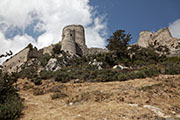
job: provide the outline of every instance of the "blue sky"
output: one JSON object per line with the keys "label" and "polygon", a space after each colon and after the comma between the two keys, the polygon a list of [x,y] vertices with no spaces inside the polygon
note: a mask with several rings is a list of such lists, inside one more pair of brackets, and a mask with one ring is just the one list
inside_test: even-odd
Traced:
{"label": "blue sky", "polygon": [[139,32],[143,30],[157,31],[158,29],[169,26],[169,24],[175,21],[180,18],[180,0],[90,0],[90,5],[91,5],[96,8],[97,12],[102,15],[102,14],[106,15],[105,21],[106,20],[107,21],[108,35],[112,35],[113,32],[118,29],[123,29],[131,33],[133,38],[131,42],[132,43],[137,42],[139,36]]}

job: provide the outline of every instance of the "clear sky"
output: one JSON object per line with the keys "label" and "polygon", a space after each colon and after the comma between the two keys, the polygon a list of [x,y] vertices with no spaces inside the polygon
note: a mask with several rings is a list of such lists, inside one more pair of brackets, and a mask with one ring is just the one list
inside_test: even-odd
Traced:
{"label": "clear sky", "polygon": [[170,24],[178,19],[180,19],[180,0],[91,0],[89,4],[97,8],[98,14],[102,14],[106,15],[107,26],[108,30],[108,34],[112,35],[113,32],[118,29],[123,29],[131,33],[133,38],[132,43],[137,41],[139,36],[139,32],[143,30],[157,31],[159,29],[164,27],[168,27]]}
{"label": "clear sky", "polygon": [[[137,42],[139,34],[142,30],[149,30],[154,32],[161,28],[169,27],[171,32],[174,37],[180,38],[180,0],[0,0],[0,54],[3,54],[9,50],[13,51],[14,54],[25,48],[30,42],[39,49],[52,44],[58,43],[61,39],[62,30],[66,25],[75,24],[80,24],[85,27],[85,31],[86,43],[88,47],[96,47],[105,48],[107,44],[107,40],[114,31],[119,29],[123,29],[132,34],[133,39],[132,39],[131,43]],[[0,63],[6,59],[0,59]]]}

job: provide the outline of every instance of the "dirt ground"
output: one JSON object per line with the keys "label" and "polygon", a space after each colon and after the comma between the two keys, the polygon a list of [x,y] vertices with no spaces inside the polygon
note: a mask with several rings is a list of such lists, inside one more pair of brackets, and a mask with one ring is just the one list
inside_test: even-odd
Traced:
{"label": "dirt ground", "polygon": [[138,79],[121,82],[95,83],[76,83],[72,82],[63,84],[64,83],[58,83],[51,80],[44,80],[42,85],[36,86],[32,83],[25,79],[19,79],[15,86],[19,91],[20,97],[23,99],[24,105],[23,113],[20,120],[138,120],[136,119],[145,120],[151,120],[176,119],[180,119],[180,76],[160,75],[158,77],[142,79]]}

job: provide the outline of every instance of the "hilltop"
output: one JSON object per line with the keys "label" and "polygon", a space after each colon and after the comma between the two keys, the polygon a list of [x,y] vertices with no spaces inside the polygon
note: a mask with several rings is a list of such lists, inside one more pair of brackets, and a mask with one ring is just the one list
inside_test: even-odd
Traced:
{"label": "hilltop", "polygon": [[[142,31],[137,44],[129,45],[128,43],[131,39],[131,34],[126,34],[126,30],[116,30],[108,40],[107,49],[97,48],[88,48],[86,45],[84,30],[83,26],[79,25],[69,25],[62,30],[62,39],[59,43],[43,48],[39,50],[31,44],[30,44],[18,53],[3,63],[3,67],[0,71],[0,93],[3,96],[0,100],[0,104],[2,107],[0,109],[0,118],[5,120],[14,119],[20,116],[22,120],[38,119],[71,119],[84,120],[99,119],[106,120],[111,119],[115,120],[122,119],[150,119],[150,120],[171,118],[178,119],[180,118],[180,113],[179,102],[180,98],[179,93],[179,81],[180,67],[179,46],[180,40],[172,37],[168,29],[166,28],[159,30],[156,34],[149,31]],[[20,113],[23,109],[23,115]]]}

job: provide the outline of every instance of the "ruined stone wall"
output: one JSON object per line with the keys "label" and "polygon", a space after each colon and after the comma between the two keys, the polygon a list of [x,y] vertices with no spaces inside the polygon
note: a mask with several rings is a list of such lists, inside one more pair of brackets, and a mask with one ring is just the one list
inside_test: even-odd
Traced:
{"label": "ruined stone wall", "polygon": [[140,32],[139,36],[138,45],[144,47],[148,47],[149,45],[149,40],[153,39],[152,38],[153,33],[150,31],[144,31]]}
{"label": "ruined stone wall", "polygon": [[55,45],[51,45],[47,47],[45,47],[39,50],[43,53],[41,54],[47,54],[52,55],[53,50],[54,46]]}
{"label": "ruined stone wall", "polygon": [[7,60],[3,63],[3,67],[2,71],[5,72],[12,73],[13,72],[17,72],[17,71],[20,67],[21,66],[28,60],[28,55],[30,50],[31,49],[27,47],[21,51],[8,60]]}
{"label": "ruined stone wall", "polygon": [[154,46],[159,45],[168,45],[171,41],[172,37],[170,32],[168,28],[164,28],[159,30],[153,35],[152,39],[149,40],[150,43],[148,43]]}
{"label": "ruined stone wall", "polygon": [[180,56],[180,40],[176,38],[172,37],[172,36],[168,28],[164,28],[157,31],[157,32],[153,34],[152,32],[148,31],[142,31],[139,36],[138,44],[139,46],[147,48],[147,47],[152,46],[155,48],[158,48],[160,46],[167,46],[165,47],[169,48],[170,55],[168,56]]}
{"label": "ruined stone wall", "polygon": [[84,55],[95,55],[99,54],[108,53],[110,51],[108,49],[98,48],[87,48],[84,53]]}

